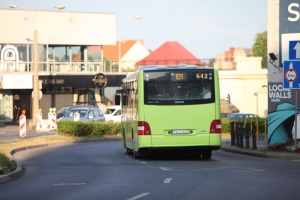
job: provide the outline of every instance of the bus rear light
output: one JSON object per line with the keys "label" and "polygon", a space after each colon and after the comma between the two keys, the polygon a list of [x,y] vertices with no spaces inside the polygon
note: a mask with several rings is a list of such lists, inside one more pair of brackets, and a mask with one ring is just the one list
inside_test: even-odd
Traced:
{"label": "bus rear light", "polygon": [[139,121],[138,124],[138,135],[151,135],[151,131],[150,127],[148,123],[144,121]]}
{"label": "bus rear light", "polygon": [[210,133],[222,133],[222,124],[221,120],[213,120],[211,123],[210,129]]}

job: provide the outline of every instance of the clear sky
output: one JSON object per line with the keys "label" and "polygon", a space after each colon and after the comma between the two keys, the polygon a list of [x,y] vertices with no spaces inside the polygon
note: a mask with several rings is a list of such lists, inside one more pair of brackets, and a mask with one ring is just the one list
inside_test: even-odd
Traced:
{"label": "clear sky", "polygon": [[[167,41],[177,41],[181,44],[197,57],[202,59],[213,58],[222,53],[231,47],[235,47],[252,48],[256,34],[267,30],[267,0],[0,0],[0,8],[9,8],[9,4],[15,4],[21,9],[54,10],[54,5],[65,5],[65,11],[84,12],[96,12],[115,13],[117,16],[117,32],[118,39],[144,39],[146,48],[154,50]],[[131,16],[139,16],[143,17],[139,20],[134,20]]]}

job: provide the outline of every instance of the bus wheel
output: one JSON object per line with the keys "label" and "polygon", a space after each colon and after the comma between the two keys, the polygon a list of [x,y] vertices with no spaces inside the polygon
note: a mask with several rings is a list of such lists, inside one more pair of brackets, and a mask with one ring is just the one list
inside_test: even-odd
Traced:
{"label": "bus wheel", "polygon": [[133,155],[134,159],[140,159],[142,157],[142,153],[140,152],[136,152],[134,149],[133,151]]}
{"label": "bus wheel", "polygon": [[212,150],[207,150],[203,152],[202,153],[202,159],[207,160],[211,159],[212,154]]}
{"label": "bus wheel", "polygon": [[131,149],[127,148],[126,149],[126,153],[128,154],[132,154],[133,152]]}

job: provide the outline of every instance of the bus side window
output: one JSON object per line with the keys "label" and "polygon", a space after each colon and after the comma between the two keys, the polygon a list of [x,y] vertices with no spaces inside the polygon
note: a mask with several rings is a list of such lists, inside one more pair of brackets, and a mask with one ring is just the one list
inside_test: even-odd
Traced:
{"label": "bus side window", "polygon": [[128,90],[127,89],[123,89],[121,92],[122,96],[122,104],[123,106],[127,106],[128,104]]}

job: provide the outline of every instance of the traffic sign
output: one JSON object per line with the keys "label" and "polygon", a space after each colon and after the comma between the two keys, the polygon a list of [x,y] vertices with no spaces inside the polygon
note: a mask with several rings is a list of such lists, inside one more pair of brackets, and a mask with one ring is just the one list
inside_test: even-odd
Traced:
{"label": "traffic sign", "polygon": [[281,59],[283,63],[283,61],[294,60],[300,60],[300,33],[287,33],[281,35],[281,52],[282,57]]}
{"label": "traffic sign", "polygon": [[299,89],[300,87],[300,79],[298,75],[300,71],[300,61],[284,61],[284,79],[283,84],[284,88],[289,89]]}
{"label": "traffic sign", "polygon": [[300,58],[300,41],[298,40],[294,41],[289,41],[289,60],[297,60],[295,59],[299,60]]}

